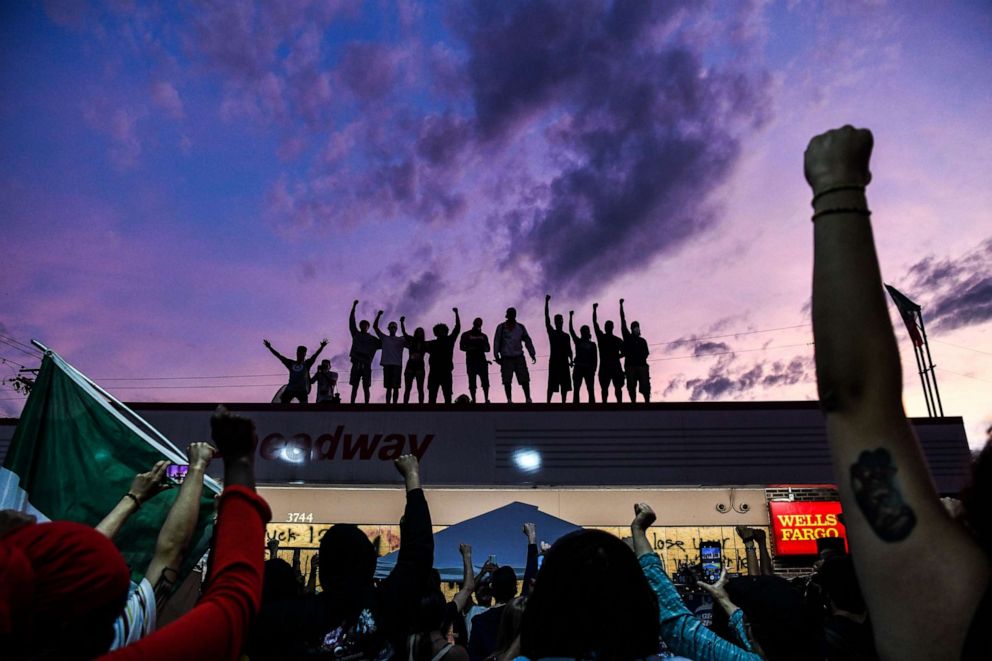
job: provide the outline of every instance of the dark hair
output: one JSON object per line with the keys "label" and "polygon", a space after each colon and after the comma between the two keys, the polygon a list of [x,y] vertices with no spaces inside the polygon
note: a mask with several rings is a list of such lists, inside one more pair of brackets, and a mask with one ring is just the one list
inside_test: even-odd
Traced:
{"label": "dark hair", "polygon": [[304,356],[307,352],[307,347],[303,345],[299,345],[297,348],[297,355],[303,354]]}
{"label": "dark hair", "polygon": [[425,341],[425,330],[421,327],[417,327],[414,332],[413,336],[415,340],[421,341]]}
{"label": "dark hair", "polygon": [[301,586],[296,573],[292,566],[284,560],[277,558],[266,560],[264,567],[264,573],[262,597],[263,603],[299,596],[302,592]]}
{"label": "dark hair", "polygon": [[440,323],[434,326],[433,330],[436,336],[442,337],[448,335],[448,328],[446,324]]}
{"label": "dark hair", "polygon": [[429,661],[433,656],[433,646],[430,633],[441,629],[443,623],[446,600],[440,589],[434,588],[427,591],[420,598],[412,619],[412,634],[408,640],[409,651],[415,661]]}
{"label": "dark hair", "polygon": [[854,568],[851,556],[835,556],[825,561],[817,574],[817,580],[824,591],[837,608],[853,613],[860,614],[866,610],[866,606]]}
{"label": "dark hair", "polygon": [[494,651],[491,656],[500,659],[507,653],[520,634],[521,623],[527,599],[526,595],[511,599],[506,603],[501,616]]}
{"label": "dark hair", "polygon": [[371,584],[377,563],[377,554],[374,546],[365,534],[355,524],[336,524],[326,531],[319,543],[320,564],[318,569],[321,583],[325,590],[336,583],[342,583],[359,587]]}
{"label": "dark hair", "polygon": [[742,609],[751,627],[752,634],[769,661],[813,659],[820,658],[813,624],[806,612],[802,596],[787,580],[778,576],[746,576],[733,579],[727,583],[726,589],[733,603]]}
{"label": "dark hair", "polygon": [[607,320],[604,324],[604,328],[607,330],[612,330],[614,327],[614,322],[611,320]]}
{"label": "dark hair", "polygon": [[367,320],[362,320],[359,324],[359,328],[364,331],[370,327],[370,322]]}
{"label": "dark hair", "polygon": [[580,329],[580,336],[584,338],[587,337],[591,337],[591,331],[589,325],[582,325]]}
{"label": "dark hair", "polygon": [[658,602],[632,550],[618,538],[603,531],[580,530],[560,538],[547,553],[524,612],[521,624],[521,655],[534,659],[553,656],[587,658],[593,655],[601,661],[642,658],[657,653],[660,627]]}
{"label": "dark hair", "polygon": [[500,567],[493,573],[492,582],[492,589],[493,597],[497,603],[504,603],[508,602],[516,596],[517,590],[517,577],[512,567],[505,565]]}

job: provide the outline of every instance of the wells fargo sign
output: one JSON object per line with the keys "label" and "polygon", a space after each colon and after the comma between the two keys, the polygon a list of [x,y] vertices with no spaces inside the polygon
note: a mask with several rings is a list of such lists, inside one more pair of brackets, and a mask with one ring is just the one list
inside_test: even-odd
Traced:
{"label": "wells fargo sign", "polygon": [[842,511],[839,501],[811,502],[795,502],[769,501],[770,516],[775,543],[776,555],[813,555],[817,553],[817,539],[832,537],[844,539],[846,544],[846,530],[837,517]]}

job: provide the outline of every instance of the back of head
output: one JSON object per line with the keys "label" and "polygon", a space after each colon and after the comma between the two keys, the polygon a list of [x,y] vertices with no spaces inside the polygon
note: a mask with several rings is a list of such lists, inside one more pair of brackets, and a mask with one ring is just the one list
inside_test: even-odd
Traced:
{"label": "back of head", "polygon": [[506,310],[506,319],[512,321],[516,320],[517,311],[512,306]]}
{"label": "back of head", "polygon": [[527,597],[521,596],[512,599],[506,603],[501,616],[493,655],[498,659],[503,657],[520,634],[520,628]]}
{"label": "back of head", "polygon": [[562,330],[564,322],[564,318],[562,314],[557,314],[554,318],[555,329]]}
{"label": "back of head", "polygon": [[421,327],[417,327],[414,332],[413,336],[415,340],[420,341],[425,341],[425,330]]}
{"label": "back of head", "polygon": [[516,596],[517,588],[517,577],[512,567],[505,565],[500,567],[493,573],[492,582],[492,587],[493,597],[498,604],[507,603]]}
{"label": "back of head", "polygon": [[320,540],[319,551],[320,562],[319,567],[320,581],[325,591],[341,594],[346,597],[351,593],[371,587],[377,562],[377,554],[374,546],[365,534],[355,524],[338,524],[331,527]]}
{"label": "back of head", "polygon": [[109,539],[89,526],[70,522],[53,522],[25,526],[8,534],[3,540],[0,604],[0,630],[11,626],[11,631],[0,631],[8,643],[4,655],[18,656],[17,650],[32,654],[51,652],[66,656],[92,658],[107,651],[113,639],[113,623],[124,609],[129,589],[129,571],[120,553]]}
{"label": "back of head", "polygon": [[831,557],[825,561],[817,574],[817,580],[824,591],[837,608],[856,614],[862,613],[867,609],[860,588],[851,557],[846,555]]}
{"label": "back of head", "polygon": [[733,603],[740,607],[751,626],[752,633],[769,661],[813,659],[820,658],[813,624],[808,617],[804,607],[802,595],[785,579],[777,576],[744,576],[728,581],[726,588]]}
{"label": "back of head", "polygon": [[362,320],[359,324],[359,330],[364,333],[367,332],[370,326],[370,322],[366,320]]}
{"label": "back of head", "polygon": [[331,368],[331,364],[329,359],[323,359],[320,363],[318,368],[322,371],[327,371]]}
{"label": "back of head", "polygon": [[589,325],[583,325],[580,329],[580,336],[584,339],[591,339],[591,331]]}
{"label": "back of head", "polygon": [[483,319],[481,318],[475,318],[473,321],[473,329],[477,330],[481,330],[481,329],[483,325]]}
{"label": "back of head", "polygon": [[521,625],[521,654],[533,659],[553,656],[579,658],[587,658],[593,655],[602,660],[642,658],[657,653],[659,636],[659,613],[657,599],[650,587],[633,552],[619,539],[603,531],[581,530],[560,538],[547,553],[524,612]]}
{"label": "back of head", "polygon": [[614,328],[614,324],[613,321],[609,320],[605,322],[604,327],[605,332],[607,335],[612,334]]}
{"label": "back of head", "polygon": [[273,558],[265,562],[264,569],[263,591],[262,598],[263,602],[270,602],[299,596],[302,592],[302,587],[295,571],[289,563],[279,558]]}
{"label": "back of head", "polygon": [[433,327],[433,331],[436,337],[442,338],[448,336],[448,327],[444,324],[437,324]]}

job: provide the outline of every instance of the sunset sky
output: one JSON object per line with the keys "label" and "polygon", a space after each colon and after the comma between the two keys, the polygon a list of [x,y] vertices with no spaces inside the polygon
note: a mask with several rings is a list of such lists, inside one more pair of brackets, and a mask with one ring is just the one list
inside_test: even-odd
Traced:
{"label": "sunset sky", "polygon": [[[992,4],[969,2],[611,2],[604,0],[439,2],[389,1],[3,2],[0,18],[0,353],[0,378],[38,361],[22,344],[36,337],[125,401],[269,401],[286,373],[261,344],[266,337],[284,354],[327,337],[333,366],[347,380],[348,310],[356,297],[362,317],[406,315],[409,328],[452,322],[456,305],[466,325],[481,315],[490,334],[511,304],[536,340],[540,363],[532,369],[536,400],[545,399],[547,339],[543,326],[543,294],[551,293],[553,313],[575,309],[577,325],[591,323],[591,305],[600,301],[601,320],[616,319],[621,296],[650,344],[654,399],[666,401],[789,400],[815,398],[809,307],[812,261],[809,192],[802,175],[802,153],[811,135],[847,123],[873,129],[876,141],[869,198],[884,280],[922,304],[946,415],[963,415],[971,446],[979,446],[992,417]],[[898,325],[909,415],[926,415],[908,336]],[[24,399],[7,384],[0,388],[0,415],[16,416]],[[455,392],[467,391],[462,355],[456,355]],[[504,401],[494,366],[494,401]],[[377,371],[373,396],[385,400]]]}

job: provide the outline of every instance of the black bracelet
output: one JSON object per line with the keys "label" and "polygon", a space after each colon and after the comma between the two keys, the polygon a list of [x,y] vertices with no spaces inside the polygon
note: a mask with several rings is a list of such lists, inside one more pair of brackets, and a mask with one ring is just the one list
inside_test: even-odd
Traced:
{"label": "black bracelet", "polygon": [[127,497],[131,498],[134,502],[136,506],[136,507],[140,509],[141,505],[140,501],[136,495],[129,491],[125,495],[125,497]]}
{"label": "black bracelet", "polygon": [[853,208],[832,208],[823,210],[813,214],[811,220],[815,222],[818,218],[829,215],[840,214],[847,214],[849,213],[870,216],[872,211],[866,208],[855,207]]}
{"label": "black bracelet", "polygon": [[831,187],[815,193],[810,204],[815,205],[817,200],[826,195],[842,191],[853,190],[862,192],[866,192],[866,186],[853,184],[847,184],[843,185],[839,185]]}

